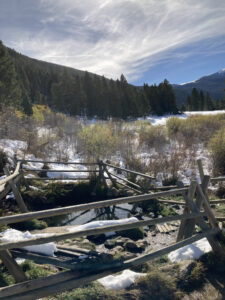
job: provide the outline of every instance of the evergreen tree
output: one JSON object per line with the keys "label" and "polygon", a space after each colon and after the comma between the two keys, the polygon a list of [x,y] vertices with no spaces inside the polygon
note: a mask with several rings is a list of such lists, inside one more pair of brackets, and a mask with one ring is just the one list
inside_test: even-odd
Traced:
{"label": "evergreen tree", "polygon": [[0,108],[3,106],[9,106],[13,105],[18,107],[21,103],[21,89],[19,83],[17,79],[14,65],[12,60],[8,54],[7,48],[3,45],[1,41],[0,42]]}

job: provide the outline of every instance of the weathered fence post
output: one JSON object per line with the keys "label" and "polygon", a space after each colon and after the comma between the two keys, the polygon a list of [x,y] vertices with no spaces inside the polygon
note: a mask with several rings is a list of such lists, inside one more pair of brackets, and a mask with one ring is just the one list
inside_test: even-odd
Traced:
{"label": "weathered fence post", "polygon": [[[189,226],[192,221],[193,223],[193,220],[183,220],[181,222],[177,237],[177,242],[178,242],[184,238],[186,238],[192,235],[191,231]],[[184,209],[184,213],[190,213],[190,209],[189,204],[188,206],[189,201],[193,201],[193,197],[194,199],[197,184],[193,181],[192,181],[189,188],[188,192],[186,196],[184,195],[185,200],[186,204]]]}
{"label": "weathered fence post", "polygon": [[201,181],[202,184],[204,176],[204,172],[203,168],[202,161],[203,160],[199,159],[197,161],[200,177]]}
{"label": "weathered fence post", "polygon": [[[29,211],[28,210],[24,202],[19,190],[18,189],[12,178],[10,181],[9,179],[9,184],[11,188],[16,199],[18,205],[21,211],[25,213]],[[8,177],[10,174],[9,170],[7,166],[5,166],[4,168],[4,172]]]}
{"label": "weathered fence post", "polygon": [[9,250],[2,250],[4,251],[0,251],[0,257],[3,263],[8,270],[11,275],[15,278],[16,282],[22,282],[26,280],[28,280],[27,279],[24,273],[20,267],[13,258]]}
{"label": "weathered fence post", "polygon": [[103,163],[103,169],[107,174],[112,183],[113,186],[117,189],[118,188],[116,182],[116,180],[114,180],[108,170],[106,165]]}
{"label": "weathered fence post", "polygon": [[103,162],[101,161],[99,161],[99,169],[100,183],[102,179],[104,186],[107,191],[108,188],[107,183],[104,175],[104,171]]}

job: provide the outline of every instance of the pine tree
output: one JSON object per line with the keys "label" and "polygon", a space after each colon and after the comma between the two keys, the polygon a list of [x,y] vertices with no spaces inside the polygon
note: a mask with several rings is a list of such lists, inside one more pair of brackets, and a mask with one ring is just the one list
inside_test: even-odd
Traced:
{"label": "pine tree", "polygon": [[9,57],[7,49],[2,43],[0,40],[0,108],[5,105],[6,106],[19,106],[21,103],[21,89],[17,79],[14,65],[12,59]]}

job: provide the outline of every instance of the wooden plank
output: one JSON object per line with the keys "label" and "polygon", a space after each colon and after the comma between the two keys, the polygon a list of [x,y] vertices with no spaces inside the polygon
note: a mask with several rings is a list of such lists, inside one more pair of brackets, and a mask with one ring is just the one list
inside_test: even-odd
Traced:
{"label": "wooden plank", "polygon": [[31,178],[25,177],[25,179],[31,181],[31,180],[44,181],[54,181],[61,180],[59,181],[65,180],[69,181],[86,180],[90,180],[90,178],[66,178],[68,177],[57,178],[41,177],[35,177],[37,178],[33,177]]}
{"label": "wooden plank", "polygon": [[144,177],[150,179],[155,179],[154,177],[138,172],[137,172],[130,170],[124,168],[118,167],[114,165],[106,163],[103,163],[106,165],[115,169],[116,169],[127,172],[133,174]]}
{"label": "wooden plank", "polygon": [[128,180],[117,175],[110,172],[109,173],[109,174],[117,178],[118,179],[123,181],[134,186],[135,187],[139,189],[142,189],[141,186],[138,185]]}
{"label": "wooden plank", "polygon": [[92,250],[85,249],[74,246],[70,246],[60,245],[57,244],[57,249],[59,249],[71,251],[73,252],[73,251],[77,253],[78,251],[80,254],[80,255],[84,254],[94,256],[99,256],[100,254],[99,252]]}
{"label": "wooden plank", "polygon": [[47,277],[44,277],[33,280],[26,281],[22,283],[0,288],[0,299],[5,299],[6,297],[15,295],[26,291],[27,292],[34,289],[40,288],[57,283],[68,280],[73,278],[74,279],[80,276],[79,275],[78,273],[74,271],[67,271],[65,272],[61,272],[57,274],[51,275]]}
{"label": "wooden plank", "polygon": [[158,225],[160,224],[156,225],[157,228],[160,233],[163,233],[164,232],[164,228],[163,230],[162,225]]}
{"label": "wooden plank", "polygon": [[197,191],[202,198],[203,204],[203,206],[204,208],[207,213],[207,215],[209,219],[209,221],[212,227],[217,227],[218,225],[215,217],[210,207],[210,205],[205,196],[202,190],[202,189],[198,183],[197,185]]}
{"label": "wooden plank", "polygon": [[73,264],[71,263],[74,263],[75,255],[73,261],[72,259],[67,262],[62,261],[56,257],[52,257],[41,255],[39,254],[26,251],[18,250],[13,250],[11,251],[13,255],[24,259],[28,259],[33,261],[38,264],[48,264],[53,265],[60,268],[71,269],[73,269]]}
{"label": "wooden plank", "polygon": [[1,185],[0,186],[0,193],[2,193],[5,189],[5,185],[7,184],[3,184]]}
{"label": "wooden plank", "polygon": [[103,170],[106,172],[112,183],[113,187],[117,189],[118,187],[115,179],[113,179],[107,168],[105,164],[103,164]]}
{"label": "wooden plank", "polygon": [[188,188],[181,188],[179,189],[173,190],[155,193],[153,194],[147,194],[120,198],[101,201],[96,202],[77,205],[45,210],[40,211],[21,214],[10,216],[0,217],[0,224],[7,224],[20,222],[37,218],[44,218],[58,215],[69,214],[69,213],[83,211],[98,208],[111,206],[120,204],[125,203],[132,203],[150,200],[159,197],[167,195],[179,194],[183,194]]}
{"label": "wooden plank", "polygon": [[225,221],[225,217],[219,217],[217,216],[215,217],[217,221],[224,222]]}
{"label": "wooden plank", "polygon": [[[184,235],[186,224],[185,220],[182,220],[180,224],[178,232],[176,241],[178,242],[182,240],[184,237]],[[183,212],[185,214],[189,214],[190,212],[190,210],[187,205],[186,205]]]}
{"label": "wooden plank", "polygon": [[198,159],[197,162],[200,176],[201,180],[201,182],[203,182],[204,174],[203,165],[202,164],[202,160],[200,159]]}
{"label": "wooden plank", "polygon": [[54,172],[59,173],[57,172],[62,172],[67,173],[65,172],[73,173],[77,173],[75,172],[82,173],[87,173],[92,172],[97,173],[100,171],[98,170],[75,170],[71,169],[73,170],[70,170],[66,169],[68,170],[49,169],[24,169],[26,168],[22,169],[25,171],[40,172]]}
{"label": "wooden plank", "polygon": [[158,199],[157,198],[158,202],[165,203],[173,205],[185,205],[185,202],[183,201],[177,201],[162,199]]}
{"label": "wooden plank", "polygon": [[11,275],[15,278],[16,282],[22,282],[26,280],[27,280],[25,274],[20,267],[13,258],[11,254],[8,250],[3,250],[5,251],[0,251],[0,257],[3,263],[8,270]]}
{"label": "wooden plank", "polygon": [[[224,252],[223,248],[217,239],[213,237],[208,237],[208,240],[213,250],[220,258],[224,257]],[[196,220],[196,224],[204,231],[206,231],[210,229],[209,225],[202,219],[204,218],[199,218],[197,219]],[[192,212],[198,213],[198,208],[194,202],[192,201],[187,197],[187,203]],[[197,182],[198,181],[193,181],[192,185],[196,184],[197,188],[197,189],[202,197],[204,202],[207,203],[205,207],[207,207],[207,205],[209,205],[206,200],[201,188]],[[204,211],[206,212],[208,217],[211,218],[211,208],[210,211]],[[219,228],[217,227],[213,227],[215,228],[219,230]]]}
{"label": "wooden plank", "polygon": [[[62,276],[60,281],[55,281],[57,275],[53,275],[52,278],[54,278],[55,284],[44,285],[42,280],[42,286],[40,283],[41,279],[37,279],[32,282],[27,282],[31,284],[28,285],[29,291],[19,294],[18,295],[18,291],[15,295],[15,288],[17,292],[21,286],[26,291],[26,283],[17,285],[16,288],[13,285],[14,291],[14,298],[6,297],[1,299],[8,300],[31,300],[44,297],[79,287],[90,282],[106,276],[123,270],[146,262],[162,256],[182,247],[194,242],[198,241],[204,237],[208,237],[217,233],[219,229],[212,229],[208,231],[199,234],[175,244],[166,247],[162,249],[148,254],[142,255],[136,258],[125,261],[121,266],[117,267],[97,273],[88,273],[80,274],[79,278],[72,278],[66,281],[62,281]],[[50,276],[45,279],[45,283],[51,283]],[[65,272],[65,276],[70,276],[70,272]],[[6,291],[10,292],[10,288],[5,288],[5,292]],[[2,288],[0,291],[4,291]]]}
{"label": "wooden plank", "polygon": [[221,177],[211,178],[211,182],[220,182],[225,181],[225,176],[222,177],[221,175]]}
{"label": "wooden plank", "polygon": [[[186,238],[191,236],[193,233],[195,229],[196,220],[194,219],[190,220],[189,219],[186,223],[186,227],[187,225],[188,229],[186,229]],[[203,176],[201,180],[202,182],[201,186],[202,190],[204,193],[205,194],[207,190],[210,179],[210,177],[208,176]],[[197,194],[196,205],[197,210],[200,211],[202,206],[202,202],[203,202],[201,195],[200,196],[198,192]],[[193,200],[192,198],[191,201]]]}
{"label": "wooden plank", "polygon": [[127,188],[128,189],[129,189],[137,193],[138,194],[142,194],[142,192],[139,192],[141,191],[135,189],[132,187],[125,184],[121,182],[118,182],[117,180],[117,184],[120,185],[121,185]]}
{"label": "wooden plank", "polygon": [[152,190],[168,190],[177,188],[177,186],[175,185],[171,186],[165,186],[157,187],[153,187]]}
{"label": "wooden plank", "polygon": [[[6,196],[11,190],[11,188],[9,184],[7,182],[4,189],[1,193],[0,191],[0,200],[6,197]],[[22,177],[23,176],[19,175],[18,176],[14,178],[14,182],[17,183]]]}
{"label": "wooden plank", "polygon": [[100,182],[102,179],[104,186],[104,187],[107,191],[108,187],[105,176],[104,175],[104,167],[102,161],[100,161],[99,164],[99,170]]}
{"label": "wooden plank", "polygon": [[211,200],[209,201],[210,205],[218,204],[225,203],[225,199],[219,199],[217,200]]}
{"label": "wooden plank", "polygon": [[166,223],[165,222],[164,226],[166,230],[166,232],[168,232],[169,233],[171,229],[170,228],[168,224]]}
{"label": "wooden plank", "polygon": [[[15,197],[17,203],[22,213],[23,212],[25,213],[28,212],[28,210],[19,191],[16,185],[13,180],[14,179],[11,179],[8,181],[11,188]],[[4,173],[8,176],[10,177],[7,178],[11,177],[9,176],[10,175],[9,171],[7,167],[4,167]]]}
{"label": "wooden plank", "polygon": [[136,221],[131,223],[111,225],[95,228],[81,230],[74,232],[62,233],[54,234],[50,234],[47,236],[29,239],[13,242],[6,242],[0,244],[0,250],[4,250],[8,249],[19,248],[32,245],[38,245],[49,242],[56,242],[62,240],[78,237],[94,235],[101,234],[107,232],[115,231],[119,231],[136,228],[138,227],[142,227],[169,222],[177,220],[187,219],[201,217],[206,215],[204,211],[203,213],[194,213],[186,215],[179,215],[161,218],[141,221]]}
{"label": "wooden plank", "polygon": [[17,175],[18,177],[21,163],[18,163],[14,172],[12,172],[14,173],[10,175],[9,171],[6,175],[8,176],[5,178],[0,180],[0,185],[2,185],[10,181],[11,180],[13,180]]}
{"label": "wooden plank", "polygon": [[91,163],[87,162],[69,162],[53,161],[37,160],[21,159],[17,159],[18,162],[26,163],[27,162],[41,163],[46,164],[44,163],[49,164],[58,164],[71,165],[69,164],[74,165],[98,165],[97,161],[95,164],[95,162]]}

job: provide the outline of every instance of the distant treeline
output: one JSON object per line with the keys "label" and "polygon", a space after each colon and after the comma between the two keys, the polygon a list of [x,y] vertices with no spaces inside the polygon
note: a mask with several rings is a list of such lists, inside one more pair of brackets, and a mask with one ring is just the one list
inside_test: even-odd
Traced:
{"label": "distant treeline", "polygon": [[0,91],[0,95],[1,105],[21,107],[27,115],[32,113],[32,104],[46,104],[53,110],[63,112],[72,115],[77,115],[91,117],[107,118],[110,117],[121,118],[145,116],[151,113],[159,114],[170,113],[177,113],[178,111],[172,87],[166,80],[158,86],[150,87],[146,84],[142,90],[127,83],[126,79],[122,74],[120,80],[110,80],[94,74],[31,59],[5,47],[1,42],[0,44],[0,78],[1,82]]}
{"label": "distant treeline", "polygon": [[183,104],[181,108],[182,111],[205,111],[218,110],[225,109],[225,98],[220,100],[219,99],[215,100],[213,100],[208,92],[207,91],[205,95],[201,89],[200,92],[195,88],[193,88],[192,91],[191,95],[188,95],[186,100],[186,104]]}
{"label": "distant treeline", "polygon": [[108,117],[120,118],[137,117],[149,115],[150,113],[160,115],[167,113],[177,113],[178,109],[173,88],[167,80],[158,85],[148,86],[146,83],[141,89],[129,84],[123,74],[119,80],[110,80],[104,77],[95,74],[32,59],[4,46],[0,40],[0,108],[6,106],[12,106],[23,110],[27,115],[32,114],[32,104],[44,104],[49,106],[52,110],[62,112],[71,115],[76,115],[89,117],[110,118]]}

